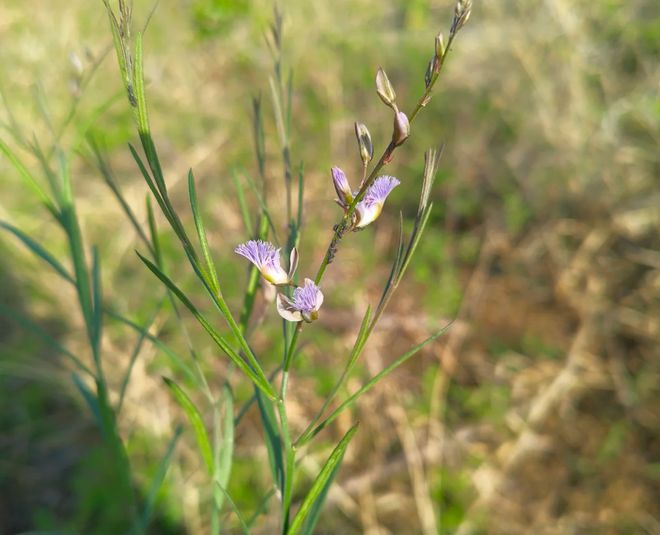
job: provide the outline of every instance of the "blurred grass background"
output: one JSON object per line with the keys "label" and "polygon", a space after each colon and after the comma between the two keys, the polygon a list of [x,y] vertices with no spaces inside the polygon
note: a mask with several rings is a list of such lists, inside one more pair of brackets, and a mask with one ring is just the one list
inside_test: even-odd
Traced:
{"label": "blurred grass background", "polygon": [[[345,240],[323,286],[327,297],[319,327],[305,334],[290,397],[291,422],[299,431],[320,406],[353,339],[366,304],[377,300],[397,238],[398,212],[414,214],[426,146],[447,143],[434,197],[437,208],[408,276],[369,345],[352,387],[451,318],[457,318],[448,334],[362,400],[352,418],[361,421],[318,533],[660,533],[660,238],[660,75],[660,5],[654,0],[475,2],[471,20],[459,36],[433,98],[388,170],[402,180],[377,225]],[[86,241],[100,245],[107,299],[130,317],[145,321],[164,294],[133,253],[139,243],[79,138],[89,127],[108,152],[110,165],[132,207],[144,219],[145,188],[125,145],[136,138],[114,60],[107,20],[101,2],[5,0],[0,6],[2,138],[20,153],[20,136],[77,150],[71,165]],[[268,1],[193,0],[158,4],[145,35],[145,64],[152,125],[177,207],[188,215],[184,177],[189,166],[195,170],[211,242],[229,298],[237,311],[246,271],[231,251],[244,237],[231,177],[233,171],[254,173],[250,96],[263,92],[274,212],[283,214],[282,172],[267,90],[271,61],[263,38],[273,13]],[[377,151],[388,141],[391,119],[372,89],[376,67],[384,66],[406,111],[421,93],[435,34],[449,26],[453,4],[445,0],[303,2],[284,2],[286,66],[294,71],[293,162],[305,161],[306,181],[301,274],[316,269],[337,216],[328,168],[339,164],[355,182],[360,168],[351,126],[356,119],[369,125]],[[33,530],[109,534],[124,531],[121,488],[105,467],[103,445],[55,350],[11,321],[0,318],[0,534]],[[0,303],[28,316],[63,344],[84,352],[81,320],[71,310],[73,293],[6,234],[0,241]],[[180,416],[162,387],[159,376],[177,373],[156,349],[146,345],[138,360],[120,423],[139,488],[145,488]],[[198,510],[200,469],[188,433],[163,488],[153,533],[205,533],[208,525]],[[67,245],[6,160],[0,158],[0,214],[63,256]],[[267,463],[255,414],[237,429],[237,453],[230,490],[242,509],[256,508],[254,489],[267,486]],[[136,334],[116,324],[107,330],[103,346],[118,380],[129,359]],[[267,320],[255,335],[255,346],[273,368],[281,350],[272,342],[280,327],[271,308],[262,308]],[[353,421],[345,414],[312,451],[302,467],[311,476],[331,444]],[[189,322],[208,371],[220,382],[228,368],[193,322]],[[164,232],[169,268],[183,285],[195,286],[169,234]],[[154,330],[173,347],[185,350],[168,308],[155,319]],[[79,91],[70,55],[78,57],[85,73],[96,67],[91,83]],[[146,22],[153,4],[136,1],[135,21]],[[238,397],[250,395],[246,385],[236,384]]]}

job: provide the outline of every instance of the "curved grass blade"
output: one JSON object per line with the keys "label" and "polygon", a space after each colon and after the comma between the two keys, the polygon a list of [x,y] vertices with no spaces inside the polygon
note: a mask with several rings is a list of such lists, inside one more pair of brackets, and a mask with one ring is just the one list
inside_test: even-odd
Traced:
{"label": "curved grass blade", "polygon": [[163,377],[163,380],[172,393],[174,397],[186,414],[192,426],[199,449],[206,466],[209,473],[213,475],[213,455],[211,446],[206,429],[200,411],[187,395],[173,380]]}
{"label": "curved grass blade", "polygon": [[138,256],[157,277],[167,286],[195,317],[202,326],[220,348],[253,382],[257,386],[271,399],[275,399],[275,393],[260,369],[261,373],[255,372],[233,349],[219,334],[178,287],[156,266],[150,261],[137,252]]}
{"label": "curved grass blade", "polygon": [[313,510],[320,509],[321,504],[316,505],[317,500],[324,498],[331,483],[342,460],[346,449],[350,441],[356,432],[359,424],[355,423],[348,431],[336,446],[315,480],[310,490],[304,498],[300,508],[294,518],[287,535],[295,535],[298,531],[302,529],[307,518]]}
{"label": "curved grass blade", "polygon": [[330,415],[314,428],[303,441],[302,436],[297,445],[299,447],[308,442],[330,423],[335,420],[342,411],[353,404],[357,399],[376,385],[380,381],[418,352],[428,344],[439,337],[447,331],[451,323],[446,326],[406,352],[384,369],[373,377],[358,390],[337,407]]}
{"label": "curved grass blade", "polygon": [[194,385],[201,386],[196,374],[193,371],[178,354],[167,345],[155,336],[149,333],[146,329],[146,327],[142,327],[131,320],[115,312],[106,310],[106,314],[115,319],[129,326],[138,332],[142,336],[150,341],[159,349],[178,367],[185,373],[189,380],[191,380]]}
{"label": "curved grass blade", "polygon": [[155,475],[149,490],[144,508],[139,520],[140,532],[145,532],[149,524],[158,495],[170,465],[173,454],[179,439],[183,431],[182,426],[177,426],[174,434],[168,445],[167,449]]}
{"label": "curved grass blade", "polygon": [[0,227],[15,235],[30,251],[48,264],[63,278],[70,283],[75,285],[75,281],[72,275],[70,275],[66,269],[55,257],[39,244],[18,228],[4,221],[0,221]]}
{"label": "curved grass blade", "polygon": [[217,275],[216,268],[211,255],[201,214],[199,210],[195,182],[192,170],[191,168],[188,173],[188,177],[189,197],[195,225],[203,255],[210,278],[213,291],[217,293],[220,287]]}
{"label": "curved grass blade", "polygon": [[[227,488],[230,478],[233,459],[234,443],[234,418],[233,416],[234,404],[233,394],[228,384],[223,385],[222,399],[223,403],[223,413],[221,421],[216,421],[214,428],[216,432],[214,443],[214,464],[215,468],[214,479],[222,488]],[[216,496],[216,501],[215,506],[218,512],[221,511],[223,498]],[[222,425],[222,436],[218,436],[221,427]]]}
{"label": "curved grass blade", "polygon": [[251,534],[249,528],[235,503],[226,489],[216,481],[215,485],[216,484],[226,498],[232,510],[238,519],[241,527],[242,532],[247,535]]}

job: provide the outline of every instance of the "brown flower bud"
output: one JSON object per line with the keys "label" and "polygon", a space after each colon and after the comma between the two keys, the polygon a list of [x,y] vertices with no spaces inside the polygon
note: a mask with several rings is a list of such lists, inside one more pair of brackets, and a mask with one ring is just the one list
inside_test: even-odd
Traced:
{"label": "brown flower bud", "polygon": [[355,122],[355,132],[359,147],[360,154],[363,164],[365,165],[373,159],[374,150],[369,131],[364,124]]}
{"label": "brown flower bud", "polygon": [[392,140],[396,147],[400,145],[409,137],[410,133],[410,124],[408,118],[405,113],[401,112],[396,112],[394,119],[393,133]]}
{"label": "brown flower bud", "polygon": [[376,86],[377,92],[382,101],[387,105],[395,109],[396,94],[385,72],[382,68],[379,68],[377,72],[376,79]]}

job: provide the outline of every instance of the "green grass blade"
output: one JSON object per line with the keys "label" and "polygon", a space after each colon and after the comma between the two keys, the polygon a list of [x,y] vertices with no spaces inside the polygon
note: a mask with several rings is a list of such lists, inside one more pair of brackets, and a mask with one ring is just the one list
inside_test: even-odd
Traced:
{"label": "green grass blade", "polygon": [[284,487],[284,464],[282,448],[282,442],[280,438],[278,425],[273,407],[263,395],[260,391],[255,390],[255,395],[263,429],[264,435],[264,441],[267,448],[269,464],[274,482],[283,494]]}
{"label": "green grass blade", "polygon": [[369,306],[366,311],[364,316],[357,336],[347,363],[341,375],[330,392],[327,396],[321,408],[313,419],[308,425],[295,444],[305,441],[313,429],[315,425],[321,418],[334,399],[355,365],[365,345],[370,332],[370,323],[372,316],[371,306]]}
{"label": "green grass blade", "polygon": [[252,221],[246,199],[244,189],[238,173],[235,169],[231,174],[236,191],[237,198],[245,229],[248,236],[254,236],[254,231]]}
{"label": "green grass blade", "polygon": [[[234,400],[232,391],[228,384],[223,385],[222,401],[223,413],[221,421],[216,423],[215,429],[218,433],[222,425],[222,436],[215,436],[214,447],[214,463],[215,469],[214,480],[219,484],[221,488],[227,488],[229,483],[233,461],[234,443]],[[219,513],[222,507],[222,499],[216,498],[216,507]]]}
{"label": "green grass blade", "polygon": [[57,350],[70,360],[79,370],[89,375],[90,377],[95,378],[94,372],[88,367],[76,356],[58,341],[30,319],[16,310],[5,306],[0,303],[0,314],[19,325],[26,330],[38,336],[46,342],[48,346]]}
{"label": "green grass blade", "polygon": [[210,277],[210,281],[212,284],[212,288],[215,293],[219,292],[220,287],[215,266],[212,257],[208,243],[202,217],[199,209],[194,177],[191,168],[188,173],[188,177],[189,197],[195,225],[202,252],[206,265],[207,271]]}
{"label": "green grass blade", "polygon": [[164,456],[159,465],[148,492],[145,505],[139,521],[140,528],[142,532],[146,531],[149,524],[160,489],[163,483],[170,465],[172,457],[183,430],[182,426],[178,426],[172,438],[169,443]]}
{"label": "green grass blade", "polygon": [[242,532],[247,535],[251,534],[249,528],[236,504],[225,487],[216,482],[217,487],[218,487],[226,498],[232,510],[238,519],[241,527]]}
{"label": "green grass blade", "polygon": [[135,96],[137,103],[137,117],[138,129],[140,133],[144,133],[149,132],[149,126],[144,83],[143,61],[142,44],[142,32],[137,32],[135,39],[135,47],[134,70],[133,77]]}
{"label": "green grass blade", "polygon": [[103,320],[103,299],[101,282],[100,263],[98,254],[98,250],[95,246],[92,251],[92,317],[92,323],[91,327],[92,337],[92,351],[94,355],[100,355],[100,349],[102,336]]}
{"label": "green grass blade", "polygon": [[79,391],[82,397],[86,403],[94,420],[95,420],[101,432],[106,436],[106,431],[101,414],[99,403],[96,397],[77,373],[73,372],[72,376],[74,384]]}
{"label": "green grass blade", "polygon": [[219,334],[178,287],[156,266],[138,252],[138,256],[147,266],[174,294],[194,316],[215,342],[227,355],[253,382],[257,386],[271,399],[275,399],[275,393],[265,377],[258,375],[233,349]]}
{"label": "green grass blade", "polygon": [[115,312],[106,310],[106,314],[116,320],[121,322],[137,331],[140,335],[147,339],[166,355],[174,365],[184,372],[188,379],[196,386],[201,386],[200,382],[197,376],[190,366],[176,352],[154,335],[150,334],[146,328],[141,326],[129,319]]}
{"label": "green grass blade", "polygon": [[301,446],[306,443],[330,423],[335,420],[342,411],[353,404],[364,394],[376,385],[380,381],[418,352],[428,344],[446,332],[451,324],[451,323],[432,335],[422,342],[409,350],[373,377],[358,390],[343,402],[309,434],[305,441],[301,440],[297,446]]}
{"label": "green grass blade", "polygon": [[157,265],[162,268],[163,263],[162,256],[162,250],[160,244],[160,239],[158,234],[156,222],[150,197],[149,198],[147,193],[146,201],[146,205],[150,238],[151,241],[154,259]]}
{"label": "green grass blade", "polygon": [[165,300],[160,300],[149,318],[143,327],[139,328],[138,333],[138,339],[131,354],[127,368],[121,383],[117,404],[116,413],[120,414],[125,396],[132,373],[133,368],[139,354],[147,337],[148,332],[156,318]]}
{"label": "green grass blade", "polygon": [[122,194],[120,189],[115,180],[109,164],[104,157],[97,141],[93,136],[89,135],[87,141],[95,160],[96,166],[105,182],[118,202],[122,210],[129,220],[140,240],[149,248],[153,255],[152,245],[145,234],[132,209]]}
{"label": "green grass blade", "polygon": [[343,454],[342,457],[331,472],[329,477],[323,486],[320,493],[313,503],[306,518],[305,519],[301,528],[302,535],[313,535],[315,527],[318,521],[329,491],[336,476],[339,471],[343,458]]}
{"label": "green grass blade", "polygon": [[347,447],[357,430],[358,424],[354,424],[340,441],[333,451],[313,483],[311,488],[305,497],[292,523],[287,535],[295,535],[303,526],[308,516],[315,507],[316,502],[327,494],[327,489],[336,473],[336,469],[340,464]]}
{"label": "green grass blade", "polygon": [[172,393],[174,397],[186,414],[190,423],[192,426],[199,449],[209,474],[213,474],[213,454],[211,446],[201,413],[197,407],[188,396],[173,380],[163,377],[163,380]]}
{"label": "green grass blade", "polygon": [[53,214],[58,213],[50,198],[44,190],[14,152],[10,148],[6,143],[0,139],[0,150],[5,156],[16,170],[21,178],[24,182],[49,210]]}
{"label": "green grass blade", "polygon": [[31,238],[26,234],[16,227],[4,221],[0,221],[0,227],[15,235],[31,252],[51,266],[60,276],[70,283],[75,285],[75,280],[58,260],[50,253],[38,243]]}

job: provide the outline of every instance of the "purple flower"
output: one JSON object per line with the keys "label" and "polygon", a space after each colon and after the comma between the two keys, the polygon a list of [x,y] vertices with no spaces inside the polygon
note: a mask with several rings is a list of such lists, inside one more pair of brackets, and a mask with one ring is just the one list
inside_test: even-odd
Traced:
{"label": "purple flower", "polygon": [[304,321],[310,323],[318,318],[318,311],[322,304],[324,297],[321,291],[311,279],[306,278],[304,286],[295,288],[292,300],[282,293],[278,293],[277,300],[277,310],[281,317],[288,321],[297,322]]}
{"label": "purple flower", "polygon": [[331,170],[334,186],[338,196],[337,203],[346,210],[350,205],[353,200],[353,194],[345,174],[339,167],[333,167]]}
{"label": "purple flower", "polygon": [[367,190],[364,197],[356,206],[357,221],[356,228],[362,228],[377,219],[381,212],[386,199],[393,189],[399,185],[400,181],[394,177],[384,175],[377,178]]}
{"label": "purple flower", "polygon": [[251,240],[247,242],[239,245],[235,249],[236,253],[246,258],[256,266],[267,281],[275,285],[284,285],[289,284],[297,266],[298,260],[298,255],[295,247],[291,250],[289,272],[287,272],[280,266],[280,249],[268,242],[260,240]]}

